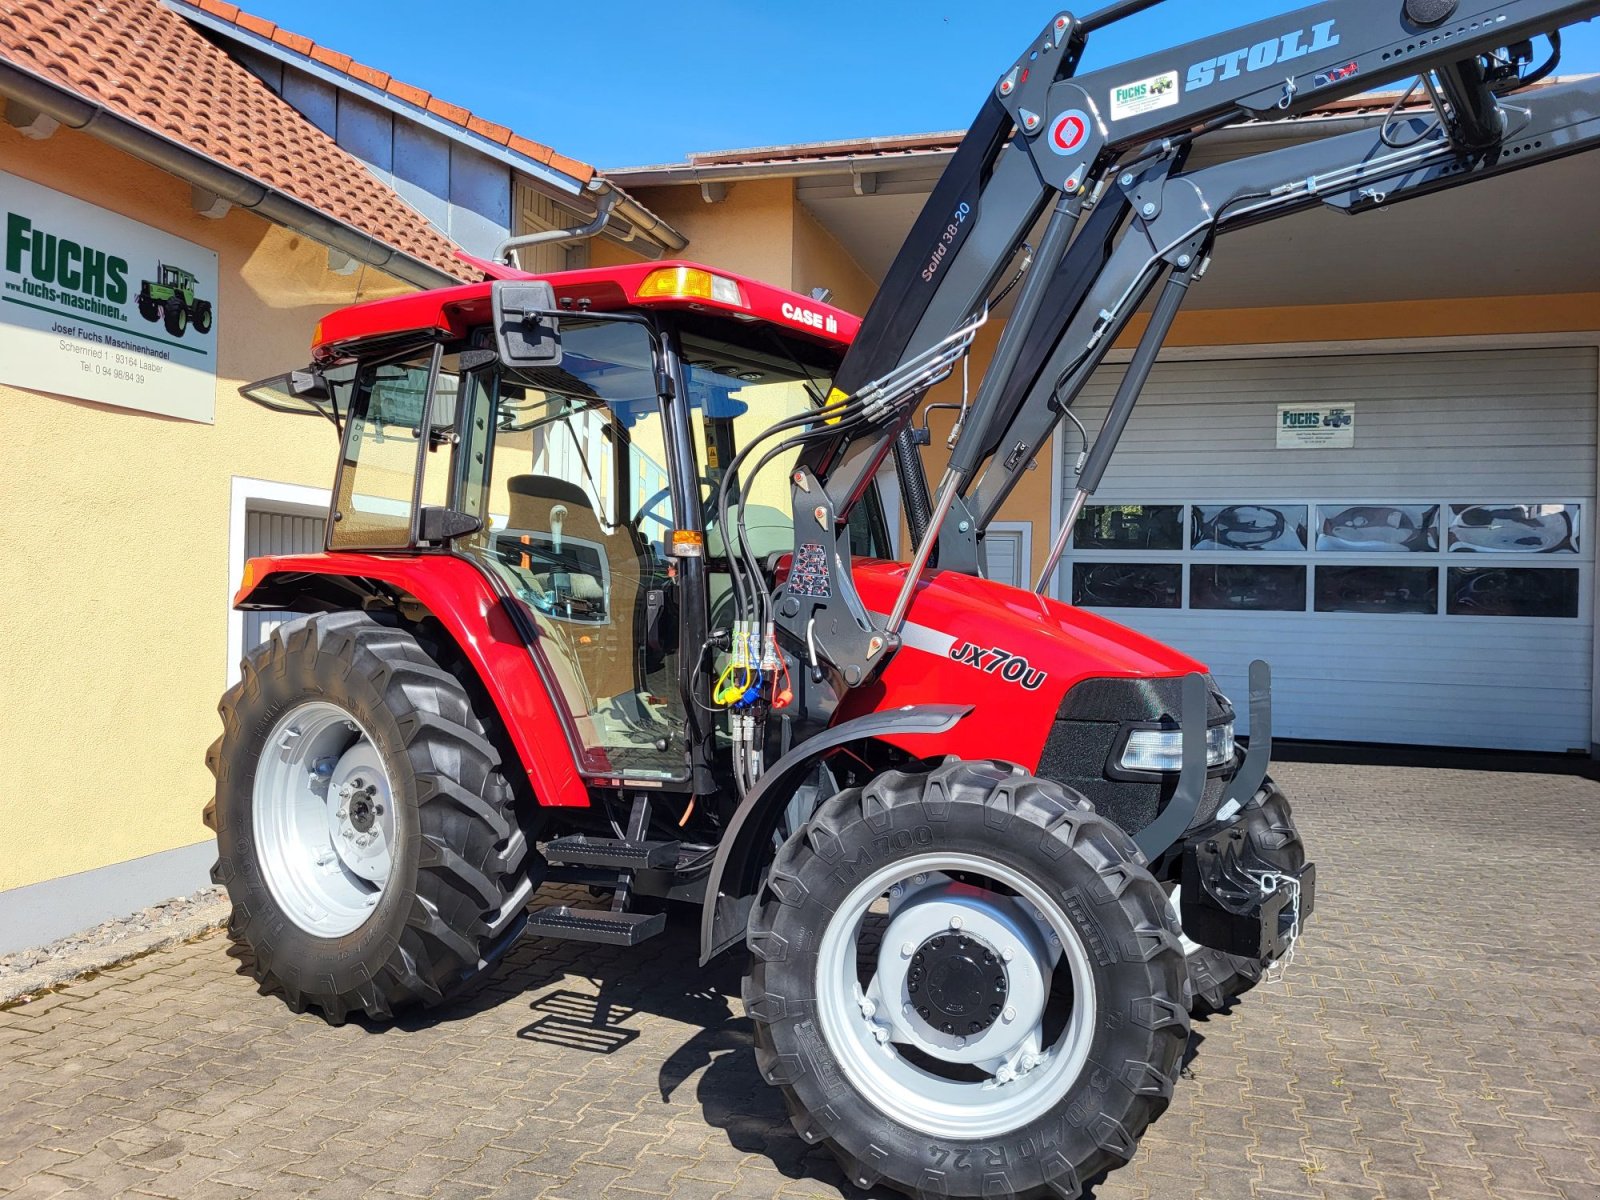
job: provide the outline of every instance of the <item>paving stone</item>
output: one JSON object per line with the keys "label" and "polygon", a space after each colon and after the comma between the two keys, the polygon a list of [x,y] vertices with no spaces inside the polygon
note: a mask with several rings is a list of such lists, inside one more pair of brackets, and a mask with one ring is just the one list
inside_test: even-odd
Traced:
{"label": "paving stone", "polygon": [[[498,978],[474,999],[387,1031],[296,1016],[236,975],[219,937],[162,952],[0,1016],[0,1191],[19,1200],[70,1193],[209,1200],[235,1195],[547,1200],[874,1197],[849,1187],[824,1149],[802,1143],[754,1069],[735,965],[697,971],[693,922],[631,951],[527,941],[514,948]],[[1600,1197],[1600,1038],[1589,1025],[1600,990],[1600,931],[1588,910],[1600,836],[1600,785],[1564,777],[1287,764],[1279,770],[1319,868],[1319,909],[1287,979],[1260,987],[1227,1012],[1195,1022],[1197,1055],[1130,1165],[1096,1186],[1095,1200],[1595,1200]],[[1501,837],[1508,809],[1540,838],[1524,853]],[[583,897],[551,888],[552,902]]]}

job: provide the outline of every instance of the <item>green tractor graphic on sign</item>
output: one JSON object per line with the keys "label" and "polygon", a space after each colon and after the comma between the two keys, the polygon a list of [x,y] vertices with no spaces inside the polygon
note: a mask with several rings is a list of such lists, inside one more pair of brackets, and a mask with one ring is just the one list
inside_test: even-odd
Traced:
{"label": "green tractor graphic on sign", "polygon": [[169,334],[180,338],[190,324],[201,334],[209,333],[213,322],[212,302],[195,299],[196,277],[192,272],[164,263],[158,263],[158,279],[142,281],[137,300],[138,311],[145,320],[152,322],[161,320]]}

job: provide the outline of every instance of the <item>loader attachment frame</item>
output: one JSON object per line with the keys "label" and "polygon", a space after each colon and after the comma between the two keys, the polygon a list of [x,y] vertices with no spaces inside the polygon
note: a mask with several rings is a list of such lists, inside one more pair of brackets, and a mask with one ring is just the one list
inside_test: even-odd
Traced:
{"label": "loader attachment frame", "polygon": [[[1323,205],[1356,214],[1586,150],[1600,143],[1600,81],[1586,80],[1516,94],[1534,36],[1548,35],[1556,58],[1561,27],[1600,14],[1600,4],[1533,0],[1434,6],[1426,24],[1401,0],[1334,0],[1090,74],[1075,75],[1090,32],[1152,5],[1131,0],[1084,19],[1059,14],[1000,79],[935,188],[869,311],[820,419],[791,438],[802,450],[793,473],[796,569],[742,617],[752,629],[770,628],[840,694],[871,682],[896,652],[916,589],[928,567],[980,574],[983,532],[1145,299],[1161,293],[1099,437],[1094,440],[1038,586],[1045,591],[1082,506],[1094,492],[1183,302],[1208,267],[1218,234]],[[1380,127],[1186,172],[1188,151],[1199,137],[1231,124],[1292,118],[1339,98],[1415,75],[1427,86],[1431,110],[1391,114]],[[888,618],[867,612],[855,591],[841,537],[853,508],[893,448],[903,476],[914,547],[904,584]],[[931,497],[910,444],[909,418],[928,389],[957,369],[999,290],[1020,282],[1012,313],[961,417],[959,440]],[[1043,219],[1037,246],[1027,241]]]}

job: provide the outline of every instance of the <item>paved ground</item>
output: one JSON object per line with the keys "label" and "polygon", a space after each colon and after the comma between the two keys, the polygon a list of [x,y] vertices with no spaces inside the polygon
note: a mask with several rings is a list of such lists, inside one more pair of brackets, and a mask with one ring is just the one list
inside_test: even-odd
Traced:
{"label": "paved ground", "polygon": [[[12,1195],[298,1196],[749,1197],[850,1195],[830,1161],[790,1134],[779,1097],[756,1078],[733,969],[700,974],[686,929],[629,954],[529,942],[485,996],[433,1023],[383,1031],[295,1016],[235,974],[218,937],[163,952],[0,1015],[0,1192]],[[1193,1060],[1170,1111],[1146,1138],[1134,1163],[1094,1189],[1097,1200],[1237,1200],[1271,1196],[1450,1200],[1600,1197],[1600,939],[1594,897],[1600,850],[1600,785],[1559,777],[1291,765],[1281,770],[1320,868],[1319,912],[1288,981],[1256,992],[1231,1013],[1196,1023]]]}

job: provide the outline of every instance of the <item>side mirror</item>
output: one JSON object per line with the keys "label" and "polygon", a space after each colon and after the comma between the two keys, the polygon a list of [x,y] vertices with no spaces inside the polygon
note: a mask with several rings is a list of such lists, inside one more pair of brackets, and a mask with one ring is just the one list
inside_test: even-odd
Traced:
{"label": "side mirror", "polygon": [[553,286],[544,281],[503,280],[494,282],[491,289],[493,318],[497,349],[502,362],[509,366],[547,367],[559,365],[562,357],[556,301]]}
{"label": "side mirror", "polygon": [[331,399],[331,393],[326,380],[321,371],[312,366],[302,369],[289,372],[286,377],[287,391],[296,398],[311,401],[325,401]]}

